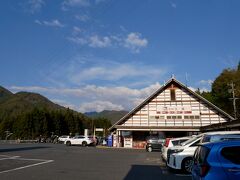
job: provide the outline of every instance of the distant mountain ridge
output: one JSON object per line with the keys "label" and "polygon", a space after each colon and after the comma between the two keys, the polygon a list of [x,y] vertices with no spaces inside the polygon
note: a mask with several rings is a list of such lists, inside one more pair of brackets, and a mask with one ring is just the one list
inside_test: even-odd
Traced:
{"label": "distant mountain ridge", "polygon": [[0,103],[5,100],[11,97],[12,95],[13,97],[13,93],[8,90],[5,88],[1,86],[0,87]]}
{"label": "distant mountain ridge", "polygon": [[102,117],[108,119],[110,121],[111,121],[112,124],[114,124],[129,112],[127,111],[123,111],[109,110],[105,110],[101,112],[88,112],[84,113],[85,115],[89,117],[94,118]]}
{"label": "distant mountain ridge", "polygon": [[[13,114],[17,114],[30,111],[34,109],[35,108],[39,108],[51,110],[55,110],[66,109],[66,108],[52,102],[48,99],[40,94],[28,92],[19,92],[14,94],[5,88],[1,86],[0,87],[0,118],[3,118],[2,116],[9,116]],[[1,123],[1,119],[0,120]]]}

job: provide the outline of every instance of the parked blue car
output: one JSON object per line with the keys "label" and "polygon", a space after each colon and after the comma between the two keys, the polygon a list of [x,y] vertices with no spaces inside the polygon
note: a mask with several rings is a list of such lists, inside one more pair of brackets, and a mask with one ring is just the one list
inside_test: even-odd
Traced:
{"label": "parked blue car", "polygon": [[192,179],[195,180],[213,180],[211,179],[218,180],[235,180],[240,179],[240,140],[228,140],[226,141],[216,142],[201,144],[196,150],[194,155],[193,160]]}

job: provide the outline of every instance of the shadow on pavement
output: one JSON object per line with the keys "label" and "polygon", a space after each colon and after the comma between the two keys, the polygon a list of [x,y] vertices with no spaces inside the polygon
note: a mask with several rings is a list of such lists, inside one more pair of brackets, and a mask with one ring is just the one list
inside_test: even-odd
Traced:
{"label": "shadow on pavement", "polygon": [[164,174],[160,166],[154,165],[132,165],[131,169],[130,170],[124,179],[125,180],[148,180],[155,179],[153,180],[160,179],[165,179],[163,180],[170,179],[168,180],[177,179],[192,179],[188,177],[177,177],[173,174]]}
{"label": "shadow on pavement", "polygon": [[11,148],[0,149],[0,153],[2,152],[6,152],[21,151],[25,151],[39,149],[51,148],[52,147],[42,146],[35,146],[33,147],[25,147]]}

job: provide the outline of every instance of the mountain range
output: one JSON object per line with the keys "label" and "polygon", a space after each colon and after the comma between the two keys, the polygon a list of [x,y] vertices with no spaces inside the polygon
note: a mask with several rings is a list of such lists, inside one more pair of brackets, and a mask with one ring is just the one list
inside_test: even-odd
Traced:
{"label": "mountain range", "polygon": [[30,111],[36,107],[39,108],[45,108],[51,110],[65,109],[65,108],[59,105],[52,102],[48,99],[40,94],[28,92],[19,92],[14,94],[5,88],[1,86],[0,87],[0,114],[10,114],[14,113],[17,114],[23,112]]}
{"label": "mountain range", "polygon": [[105,110],[101,112],[90,112],[84,113],[85,115],[89,117],[94,118],[102,117],[107,119],[112,122],[110,123],[113,124],[114,124],[119,120],[125,115],[129,112],[127,111],[121,111],[109,110]]}
{"label": "mountain range", "polygon": [[[39,94],[30,92],[19,92],[14,94],[7,89],[1,86],[0,87],[0,119],[1,115],[12,114],[18,114],[24,112],[33,110],[35,107],[40,108],[45,108],[49,110],[62,110],[67,109],[64,107],[54,103],[45,97]],[[123,116],[129,112],[125,111],[105,110],[101,112],[88,112],[83,114],[91,118],[96,118],[100,117],[108,119],[113,124],[123,117]]]}

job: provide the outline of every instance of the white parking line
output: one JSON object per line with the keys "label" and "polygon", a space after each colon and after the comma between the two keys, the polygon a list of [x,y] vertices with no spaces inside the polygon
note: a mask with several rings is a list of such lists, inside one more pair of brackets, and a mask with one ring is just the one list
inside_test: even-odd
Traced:
{"label": "white parking line", "polygon": [[50,163],[54,161],[54,160],[37,159],[30,159],[24,158],[20,158],[20,156],[11,156],[13,157],[4,158],[0,159],[1,160],[13,159],[18,160],[33,161],[42,161],[44,162],[35,163],[30,165],[22,166],[17,168],[1,171],[0,170],[0,174],[1,174],[5,173],[19,170],[32,167],[44,164]]}
{"label": "white parking line", "polygon": [[21,157],[19,156],[11,156],[13,157],[8,156],[10,157],[1,158],[0,160],[15,159]]}

